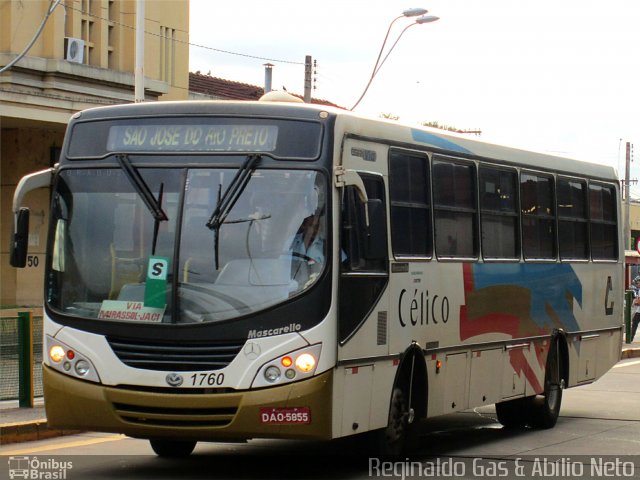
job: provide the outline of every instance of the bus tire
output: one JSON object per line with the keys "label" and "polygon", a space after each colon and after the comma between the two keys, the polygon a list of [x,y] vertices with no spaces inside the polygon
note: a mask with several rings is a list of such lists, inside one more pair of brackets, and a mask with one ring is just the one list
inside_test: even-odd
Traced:
{"label": "bus tire", "polygon": [[158,439],[150,439],[149,441],[153,450],[159,457],[168,458],[183,458],[189,456],[193,451],[198,441],[184,440]]}
{"label": "bus tire", "polygon": [[498,403],[495,405],[497,418],[502,425],[507,428],[524,428],[528,422],[530,410],[530,403],[531,399],[527,397],[528,398],[520,398]]}
{"label": "bus tire", "polygon": [[396,386],[392,392],[387,427],[377,431],[375,440],[376,440],[375,450],[380,457],[387,458],[399,458],[404,451],[409,424],[408,420],[409,416],[409,409],[406,396],[402,389]]}
{"label": "bus tire", "polygon": [[562,366],[562,356],[560,350],[560,340],[556,339],[553,343],[548,353],[545,372],[544,389],[543,393],[537,396],[532,399],[530,416],[532,421],[530,423],[533,428],[546,429],[554,427],[557,421],[560,412],[564,383]]}

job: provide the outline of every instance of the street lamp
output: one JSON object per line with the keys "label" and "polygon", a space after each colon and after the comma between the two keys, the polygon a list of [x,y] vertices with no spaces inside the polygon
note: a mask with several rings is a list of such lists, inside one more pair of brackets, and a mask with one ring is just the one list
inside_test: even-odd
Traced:
{"label": "street lamp", "polygon": [[374,72],[374,76],[376,75],[383,65],[393,50],[404,33],[411,27],[416,25],[420,25],[426,23],[430,23],[439,20],[439,17],[435,16],[423,16],[417,19],[416,19],[414,23],[410,24],[403,29],[392,46],[387,53],[382,61]]}
{"label": "street lamp", "polygon": [[404,11],[390,23],[381,47],[372,72],[372,76],[375,76],[376,69],[380,60],[383,51],[390,33],[392,27],[396,21],[404,17],[408,18],[428,14],[428,10],[421,8],[412,8]]}
{"label": "street lamp", "polygon": [[[354,110],[364,97],[368,90],[373,80],[386,60],[397,44],[400,39],[407,29],[415,25],[420,25],[426,23],[430,23],[438,20],[440,18],[436,16],[430,16],[424,15],[429,12],[425,9],[419,8],[413,8],[404,11],[401,15],[392,20],[386,34],[375,63],[369,80],[363,92],[360,97],[350,110]],[[412,23],[405,27],[396,39],[394,43],[385,56],[381,63],[380,60],[390,33],[393,24],[399,19],[405,17],[415,17],[417,16],[421,16]]]}

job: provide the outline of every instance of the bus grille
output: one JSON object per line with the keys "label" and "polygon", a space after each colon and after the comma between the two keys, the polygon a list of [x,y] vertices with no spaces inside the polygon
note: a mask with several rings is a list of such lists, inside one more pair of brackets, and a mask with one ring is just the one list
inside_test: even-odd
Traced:
{"label": "bus grille", "polygon": [[118,358],[127,365],[136,368],[160,371],[192,371],[215,370],[226,367],[236,356],[240,351],[244,343],[222,343],[182,342],[174,344],[109,337],[107,341]]}
{"label": "bus grille", "polygon": [[143,406],[119,403],[114,403],[116,413],[125,421],[138,424],[152,426],[191,427],[222,427],[231,423],[237,411],[236,407],[202,408],[178,408]]}

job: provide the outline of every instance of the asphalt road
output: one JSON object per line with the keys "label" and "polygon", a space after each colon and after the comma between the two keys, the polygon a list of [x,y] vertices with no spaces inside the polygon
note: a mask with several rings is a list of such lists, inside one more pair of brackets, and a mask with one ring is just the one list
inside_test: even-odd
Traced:
{"label": "asphalt road", "polygon": [[342,441],[327,443],[257,440],[242,444],[199,443],[194,453],[185,460],[169,460],[155,457],[147,442],[116,435],[92,433],[0,447],[0,453],[6,460],[0,460],[0,478],[9,478],[11,467],[14,473],[28,461],[30,469],[39,471],[38,478],[87,479],[275,479],[286,478],[299,479],[430,478],[515,478],[519,476],[547,478],[640,478],[640,359],[623,360],[596,383],[565,391],[561,415],[555,428],[548,430],[508,430],[497,424],[492,406],[429,420],[423,425],[404,461],[394,463],[368,457],[357,441]]}

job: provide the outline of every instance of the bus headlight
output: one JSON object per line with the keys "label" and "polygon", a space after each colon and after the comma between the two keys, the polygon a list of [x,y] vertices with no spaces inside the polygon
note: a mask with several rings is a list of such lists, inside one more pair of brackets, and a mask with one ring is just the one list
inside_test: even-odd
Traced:
{"label": "bus headlight", "polygon": [[77,361],[74,368],[77,375],[84,377],[91,370],[90,367],[89,363],[85,360],[82,359]]}
{"label": "bus headlight", "polygon": [[45,338],[45,352],[48,352],[47,365],[58,371],[71,376],[95,382],[100,382],[99,376],[92,362],[84,355],[80,353],[66,344],[48,335]]}
{"label": "bus headlight", "polygon": [[66,355],[65,349],[63,348],[59,345],[53,345],[49,350],[49,356],[53,362],[58,363],[63,360]]}
{"label": "bus headlight", "polygon": [[274,366],[270,366],[265,370],[264,375],[265,378],[268,382],[273,383],[277,381],[280,377],[281,373],[278,367]]}
{"label": "bus headlight", "polygon": [[311,371],[315,368],[316,360],[313,355],[307,353],[303,353],[297,357],[295,361],[296,368],[301,372],[306,373]]}
{"label": "bus headlight", "polygon": [[314,375],[316,370],[321,351],[321,344],[316,344],[284,354],[262,365],[252,383],[252,387],[259,387],[280,385],[308,378]]}

